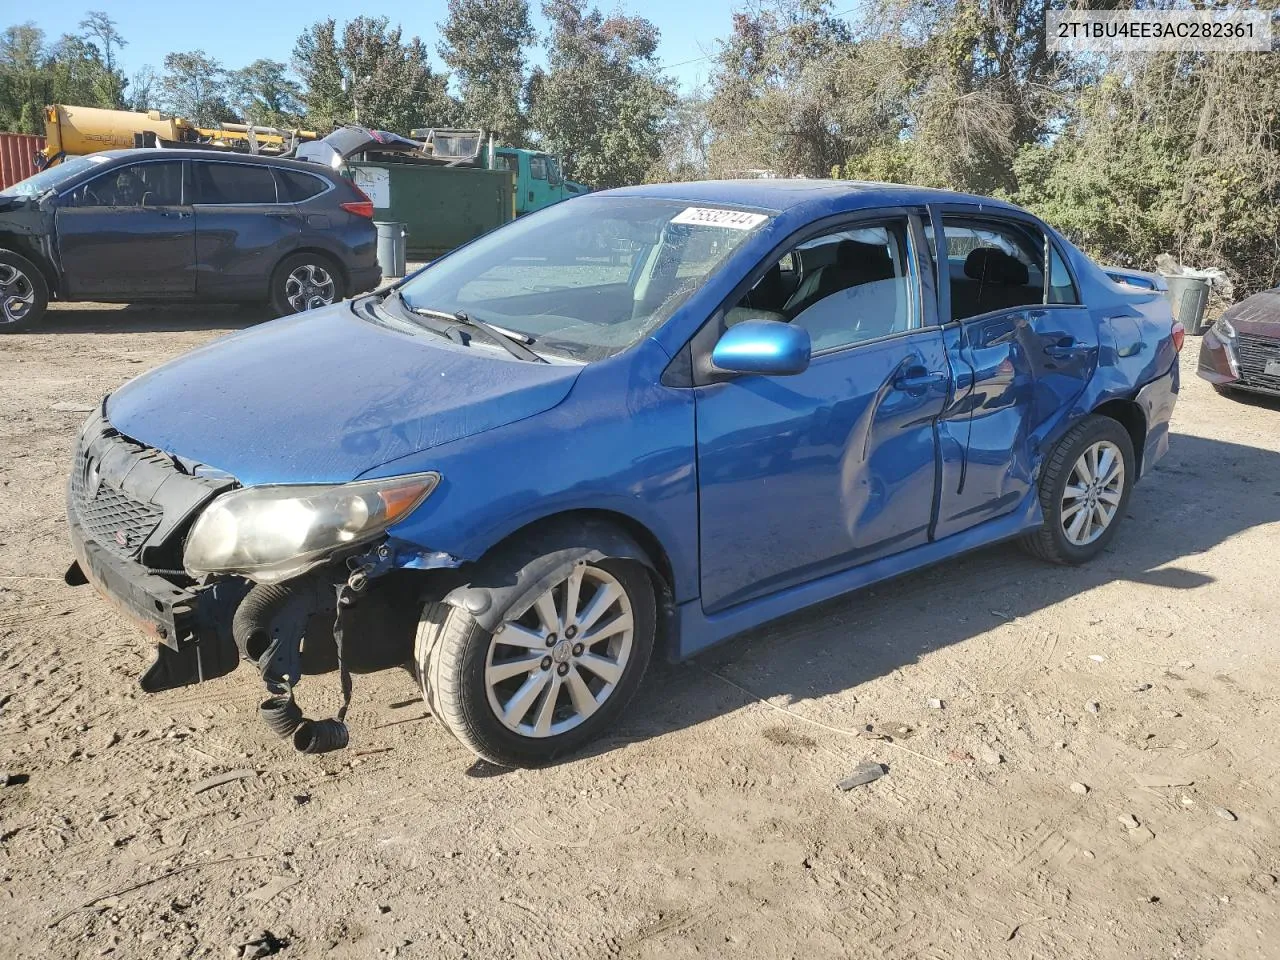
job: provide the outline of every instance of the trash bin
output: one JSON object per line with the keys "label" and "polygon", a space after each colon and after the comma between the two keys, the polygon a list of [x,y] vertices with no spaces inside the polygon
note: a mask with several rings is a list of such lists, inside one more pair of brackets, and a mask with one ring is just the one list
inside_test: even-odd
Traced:
{"label": "trash bin", "polygon": [[1186,332],[1192,335],[1201,335],[1210,287],[1208,282],[1199,278],[1184,276],[1169,276],[1165,278],[1168,286],[1168,295],[1171,302],[1175,319],[1181,322]]}
{"label": "trash bin", "polygon": [[406,270],[406,250],[407,228],[404,222],[375,222],[377,233],[377,260],[384,278],[395,278],[404,277]]}

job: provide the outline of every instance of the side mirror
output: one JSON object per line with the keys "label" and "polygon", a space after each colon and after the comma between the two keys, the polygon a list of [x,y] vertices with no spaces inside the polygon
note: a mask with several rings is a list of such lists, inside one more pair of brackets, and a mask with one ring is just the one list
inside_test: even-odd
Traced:
{"label": "side mirror", "polygon": [[811,354],[811,342],[807,330],[776,320],[753,319],[743,321],[729,328],[716,344],[711,354],[711,363],[715,369],[722,372],[782,376],[799,374],[808,368]]}

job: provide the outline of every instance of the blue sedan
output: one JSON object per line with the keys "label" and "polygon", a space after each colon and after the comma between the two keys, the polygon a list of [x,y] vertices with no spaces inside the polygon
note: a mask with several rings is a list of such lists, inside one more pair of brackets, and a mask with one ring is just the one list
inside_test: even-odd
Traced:
{"label": "blue sedan", "polygon": [[68,488],[73,583],[92,582],[145,626],[159,644],[142,686],[151,691],[212,678],[248,659],[267,687],[260,714],[270,729],[312,753],[346,744],[345,706],[332,720],[306,720],[292,696],[313,651],[334,646],[347,698],[351,666],[412,662],[431,711],[475,754],[507,766],[544,764],[594,739],[624,710],[656,649],[677,659],[828,598],[999,541],[1017,539],[1040,559],[1078,565],[1113,541],[1134,485],[1166,452],[1183,335],[1160,292],[1117,283],[1049,226],[1007,202],[922,188],[825,181],[743,181],[636,187],[571,199],[485,235],[387,290],[230,336],[139,377],[109,397],[81,431]]}

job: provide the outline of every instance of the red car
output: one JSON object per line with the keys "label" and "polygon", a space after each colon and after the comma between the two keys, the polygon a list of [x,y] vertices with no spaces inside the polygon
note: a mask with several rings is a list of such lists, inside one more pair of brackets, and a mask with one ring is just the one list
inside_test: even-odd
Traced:
{"label": "red car", "polygon": [[1216,322],[1203,338],[1199,358],[1198,375],[1212,383],[1217,391],[1225,395],[1237,390],[1280,396],[1280,286],[1254,295],[1232,306]]}

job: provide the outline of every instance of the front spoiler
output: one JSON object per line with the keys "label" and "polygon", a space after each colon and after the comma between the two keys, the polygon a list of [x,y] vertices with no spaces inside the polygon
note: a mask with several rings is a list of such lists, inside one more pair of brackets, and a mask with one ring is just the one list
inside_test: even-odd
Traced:
{"label": "front spoiler", "polygon": [[239,580],[228,580],[197,588],[183,588],[137,564],[117,557],[86,537],[73,517],[68,527],[76,561],[66,575],[68,583],[78,583],[77,570],[105,598],[156,642],[156,659],[139,681],[144,692],[156,692],[205,681],[232,672],[240,660],[231,632],[232,616],[250,584]]}

